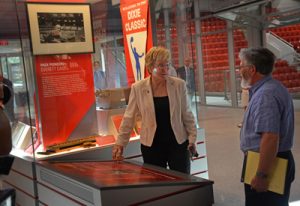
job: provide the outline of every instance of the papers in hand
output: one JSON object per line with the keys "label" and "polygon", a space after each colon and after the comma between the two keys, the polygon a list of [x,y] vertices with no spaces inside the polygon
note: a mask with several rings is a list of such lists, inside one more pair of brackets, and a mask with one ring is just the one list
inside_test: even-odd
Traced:
{"label": "papers in hand", "polygon": [[[280,158],[277,157],[275,161],[273,170],[272,171],[268,176],[269,186],[268,185],[268,190],[279,194],[284,194],[285,183],[285,179],[287,170],[287,166],[288,162],[286,159]],[[253,178],[256,174],[258,166],[259,160],[259,153],[250,151],[248,151],[246,160],[245,160],[243,168],[242,181],[245,183],[250,185]]]}

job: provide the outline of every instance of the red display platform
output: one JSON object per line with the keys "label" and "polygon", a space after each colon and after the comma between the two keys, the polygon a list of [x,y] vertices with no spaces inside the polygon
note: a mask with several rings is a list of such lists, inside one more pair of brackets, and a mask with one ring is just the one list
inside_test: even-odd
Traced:
{"label": "red display platform", "polygon": [[[151,205],[155,206],[166,205],[184,205],[191,206],[200,201],[202,206],[208,206],[213,204],[213,194],[212,181],[170,170],[127,160],[122,162],[110,161],[99,161],[45,162],[47,161],[37,162],[37,181],[38,187],[42,192],[38,194],[42,203],[48,205],[71,205],[70,201],[83,205],[107,206],[114,205]],[[49,197],[50,194],[58,197],[55,199]]]}
{"label": "red display platform", "polygon": [[94,161],[92,162],[83,162],[61,163],[52,163],[51,165],[54,170],[57,170],[65,174],[69,174],[73,177],[88,179],[92,182],[99,187],[108,186],[108,187],[115,186],[136,185],[145,184],[158,183],[183,180],[183,178],[166,174],[161,172],[145,168],[145,167],[126,162],[113,162],[115,161],[99,162]]}
{"label": "red display platform", "polygon": [[106,161],[102,162],[96,161],[90,162],[62,162],[48,163],[50,167],[54,170],[72,177],[76,179],[86,180],[94,185],[98,187],[106,187],[135,185],[148,184],[168,182],[176,182],[183,181],[184,178],[177,176],[164,173],[154,170],[138,165],[128,162]]}

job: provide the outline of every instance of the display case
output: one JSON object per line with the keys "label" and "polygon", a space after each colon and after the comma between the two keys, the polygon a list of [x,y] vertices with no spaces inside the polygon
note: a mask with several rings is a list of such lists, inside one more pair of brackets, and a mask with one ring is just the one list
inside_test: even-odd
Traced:
{"label": "display case", "polygon": [[145,165],[131,161],[118,162],[110,161],[90,161],[88,162],[41,162],[37,163],[37,187],[40,192],[39,197],[40,203],[47,205],[95,205],[99,206],[122,205],[183,205],[192,206],[197,202],[204,206],[208,206],[214,203],[212,186],[213,182],[201,178],[195,177],[153,166],[149,165]]}
{"label": "display case", "polygon": [[[50,4],[46,1],[41,0],[30,4],[30,8],[43,8],[43,13],[36,15],[36,11],[28,10],[26,1],[20,1],[13,13],[17,13],[20,18],[15,20],[14,24],[19,36],[1,46],[1,73],[7,80],[14,92],[13,98],[6,108],[6,113],[10,116],[13,133],[12,137],[15,154],[19,154],[19,156],[38,160],[56,158],[60,152],[66,156],[83,151],[93,150],[98,147],[99,138],[112,139],[111,135],[116,137],[120,123],[128,101],[133,73],[126,68],[131,57],[126,56],[126,45],[124,45],[123,31],[122,27],[120,5],[97,1],[85,2],[91,4],[90,11],[85,10],[83,15],[72,15],[76,8],[82,6],[79,2],[60,1],[60,3]],[[86,53],[57,55],[53,50],[61,47],[65,42],[44,42],[43,37],[39,43],[39,47],[51,48],[46,55],[33,55],[32,48],[32,32],[44,34],[46,29],[49,33],[57,30],[59,24],[61,32],[67,32],[76,26],[76,32],[83,27],[87,30],[91,28],[94,41],[95,52],[91,54]],[[132,132],[132,139],[138,139],[139,123]],[[192,106],[195,115],[197,115],[197,102],[193,102]],[[97,87],[95,81],[105,81],[101,88]],[[153,35],[153,40],[157,35],[154,29],[147,31]],[[65,7],[65,13],[56,14],[55,12],[62,12],[59,7]],[[144,9],[149,9],[153,6],[151,1]],[[90,12],[91,21],[84,16]],[[70,46],[73,40],[69,40],[65,45]],[[156,27],[156,22],[149,23],[152,27]],[[58,144],[62,144],[62,149],[52,149],[59,148]],[[161,15],[156,21],[161,22]],[[115,25],[110,24],[113,18]],[[153,10],[150,15],[155,15]],[[25,20],[30,20],[30,25]],[[174,59],[178,60],[178,56],[174,57]],[[84,34],[90,32],[85,30]]]}

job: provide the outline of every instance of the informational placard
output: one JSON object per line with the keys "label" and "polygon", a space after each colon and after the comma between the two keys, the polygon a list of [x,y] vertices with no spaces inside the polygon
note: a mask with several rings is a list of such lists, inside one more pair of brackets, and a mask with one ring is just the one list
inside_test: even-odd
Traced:
{"label": "informational placard", "polygon": [[[92,66],[91,59],[91,55],[87,54],[82,54],[78,55],[68,55],[46,56],[36,56],[35,60],[36,66],[36,73],[38,92],[38,96],[40,115],[40,124],[44,148],[50,145],[63,142],[70,138],[82,138],[97,133],[97,127],[93,126],[96,121],[96,115],[91,115],[92,112],[96,113]],[[78,130],[79,126],[83,129]]]}
{"label": "informational placard", "polygon": [[147,75],[145,68],[145,57],[146,53],[152,46],[152,31],[151,26],[149,5],[148,0],[121,0],[120,8],[122,19],[123,34],[124,40],[124,45],[126,61],[127,74],[129,86],[130,85],[135,82],[145,78]]}

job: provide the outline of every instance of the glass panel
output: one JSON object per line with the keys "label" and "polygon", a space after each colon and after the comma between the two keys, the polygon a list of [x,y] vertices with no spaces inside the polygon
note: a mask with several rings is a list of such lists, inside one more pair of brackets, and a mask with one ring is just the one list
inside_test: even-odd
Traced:
{"label": "glass panel", "polygon": [[1,70],[3,77],[8,78],[8,73],[7,62],[7,58],[3,56],[2,58],[1,56],[1,68],[2,72]]}
{"label": "glass panel", "polygon": [[195,34],[195,29],[194,22],[191,5],[188,5],[182,2],[173,2],[169,5],[165,5],[160,9],[156,11],[156,31],[157,45],[163,46],[169,49],[171,53],[171,66],[169,70],[169,75],[173,76],[177,76],[185,80],[187,88],[188,93],[188,97],[191,104],[192,110],[196,119],[198,114],[197,110],[197,106],[199,103],[199,98],[197,90],[199,86],[198,77],[198,71],[196,61],[196,45],[193,39],[193,35]]}
{"label": "glass panel", "polygon": [[299,62],[300,42],[300,38],[299,34],[300,28],[300,23],[287,26],[280,27],[274,28],[267,30],[267,34],[269,41],[280,46],[280,53],[277,53],[278,59],[275,64],[275,68],[273,72],[273,77],[282,83],[287,88],[294,98],[299,98],[300,86],[300,73],[299,68],[300,64]]}
{"label": "glass panel", "polygon": [[[22,56],[14,56],[17,54],[11,53],[7,53],[7,57],[1,57],[2,67],[6,83],[10,88],[13,94],[12,98],[6,105],[5,110],[10,120],[13,132],[12,135],[14,148],[24,150],[28,149],[31,150],[30,146],[32,142],[32,132],[31,127],[33,121],[30,114],[28,106],[28,100],[26,84],[25,71],[22,60],[23,60]],[[14,46],[16,49],[20,49],[20,45],[18,46],[14,41]],[[3,66],[5,61],[5,69]]]}
{"label": "glass panel", "polygon": [[[5,78],[4,81],[9,87],[13,95],[9,102],[5,106],[5,110],[10,120],[12,131],[12,139],[14,150],[14,154],[22,156],[26,150],[31,154],[33,150],[32,146],[33,144],[33,139],[35,128],[35,117],[32,101],[29,105],[29,94],[34,90],[28,91],[28,83],[29,77],[32,85],[34,85],[34,80],[27,70],[29,69],[33,71],[32,68],[25,69],[24,64],[24,56],[22,45],[26,45],[24,41],[21,45],[20,29],[17,16],[18,14],[22,22],[23,30],[26,26],[25,19],[25,12],[17,10],[24,7],[24,4],[18,4],[17,8],[15,6],[15,1],[5,1],[4,6],[10,11],[9,19],[3,20],[0,27],[6,29],[1,29],[1,36],[4,40],[1,39],[0,53],[1,65],[1,72]],[[27,61],[31,61],[31,56],[26,56]],[[27,36],[27,42],[28,40],[28,34]]]}
{"label": "glass panel", "polygon": [[[271,3],[261,3],[242,8],[232,9],[227,6],[225,10],[219,11],[213,15],[209,12],[200,12],[200,18],[195,18],[193,1],[164,1],[157,2],[155,15],[156,31],[155,37],[158,45],[166,46],[171,52],[172,72],[184,65],[186,59],[190,59],[190,65],[193,69],[193,73],[186,72],[186,81],[189,88],[189,96],[195,117],[198,113],[197,109],[200,102],[200,89],[203,89],[207,105],[233,106],[232,100],[235,94],[232,87],[235,83],[240,107],[241,105],[241,97],[240,78],[238,72],[235,73],[235,79],[232,79],[233,70],[237,70],[239,65],[238,54],[241,48],[256,45],[253,41],[254,37],[248,30],[256,29],[258,37],[262,28],[268,28],[267,33],[272,33],[287,43],[293,49],[299,52],[299,24],[295,23],[297,19],[295,11],[291,8],[283,8],[280,1],[277,7]],[[11,81],[14,92],[12,104],[13,111],[9,113],[14,115],[11,119],[14,130],[14,136],[21,136],[16,131],[23,131],[27,126],[34,129],[27,134],[35,133],[35,128],[39,122],[38,115],[35,82],[35,68],[33,63],[27,25],[25,8],[25,4],[17,4],[17,13],[23,30],[19,33],[18,22],[10,23],[16,27],[13,35],[8,38],[8,44],[2,42],[0,54],[1,58],[1,71],[4,76]],[[95,0],[87,2],[92,4],[92,17],[94,37],[95,52],[92,56],[95,82],[100,83],[99,85],[95,84],[95,94],[98,101],[97,91],[128,87],[124,50],[121,18],[119,5],[112,5],[110,1]],[[293,95],[298,95],[300,86],[299,67],[295,62],[290,62],[283,54],[281,59],[276,64],[276,69],[273,75],[285,85]],[[25,150],[29,144],[15,147]],[[197,53],[200,49],[202,59],[197,59]],[[232,31],[229,29],[231,22],[235,23]],[[96,74],[99,70],[101,74],[96,81]],[[200,72],[203,64],[203,77],[200,77]],[[195,34],[199,25],[201,32]],[[257,13],[262,14],[258,18],[254,18]],[[289,16],[289,21],[285,20],[285,15]],[[234,50],[229,51],[232,45]],[[228,67],[233,63],[232,69]],[[233,57],[233,62],[228,61]],[[204,88],[199,87],[203,84]],[[197,39],[201,40],[200,44]]]}
{"label": "glass panel", "polygon": [[218,18],[212,17],[201,19],[201,26],[202,38],[201,36],[203,58],[204,76],[206,96],[206,101],[208,105],[231,105],[230,101],[228,101],[230,98],[230,91],[229,86],[230,84],[229,77],[228,48],[226,26],[226,21]]}
{"label": "glass panel", "polygon": [[238,25],[235,25],[233,40],[234,40],[234,55],[235,71],[235,75],[236,79],[235,79],[237,94],[238,102],[238,106],[243,107],[244,107],[247,105],[248,99],[248,88],[241,88],[241,78],[239,72],[240,59],[239,58],[239,53],[242,48],[247,48],[248,46],[248,42],[246,38],[246,30],[242,28],[239,28]]}
{"label": "glass panel", "polygon": [[[94,68],[94,73],[95,89],[110,89],[115,88],[128,87],[124,53],[123,40],[122,26],[119,5],[113,7],[110,1],[97,1],[93,2],[92,11],[92,15],[95,44],[95,53],[93,54]],[[100,76],[100,79],[95,76]]]}
{"label": "glass panel", "polygon": [[[265,30],[266,34],[264,38],[264,45],[272,51],[278,57],[273,74],[273,77],[285,85],[294,98],[298,98],[300,90],[299,62],[300,42],[299,32],[300,30],[300,21],[299,14],[300,2],[279,0],[281,1],[263,1],[239,7],[229,7],[216,13],[216,15],[234,22],[236,28],[234,33],[235,57],[236,67],[239,63],[237,56],[239,49],[245,47],[250,47],[261,46],[261,37],[259,34]],[[238,89],[239,105],[241,107],[241,89]],[[239,75],[236,75],[237,89],[239,86]]]}

